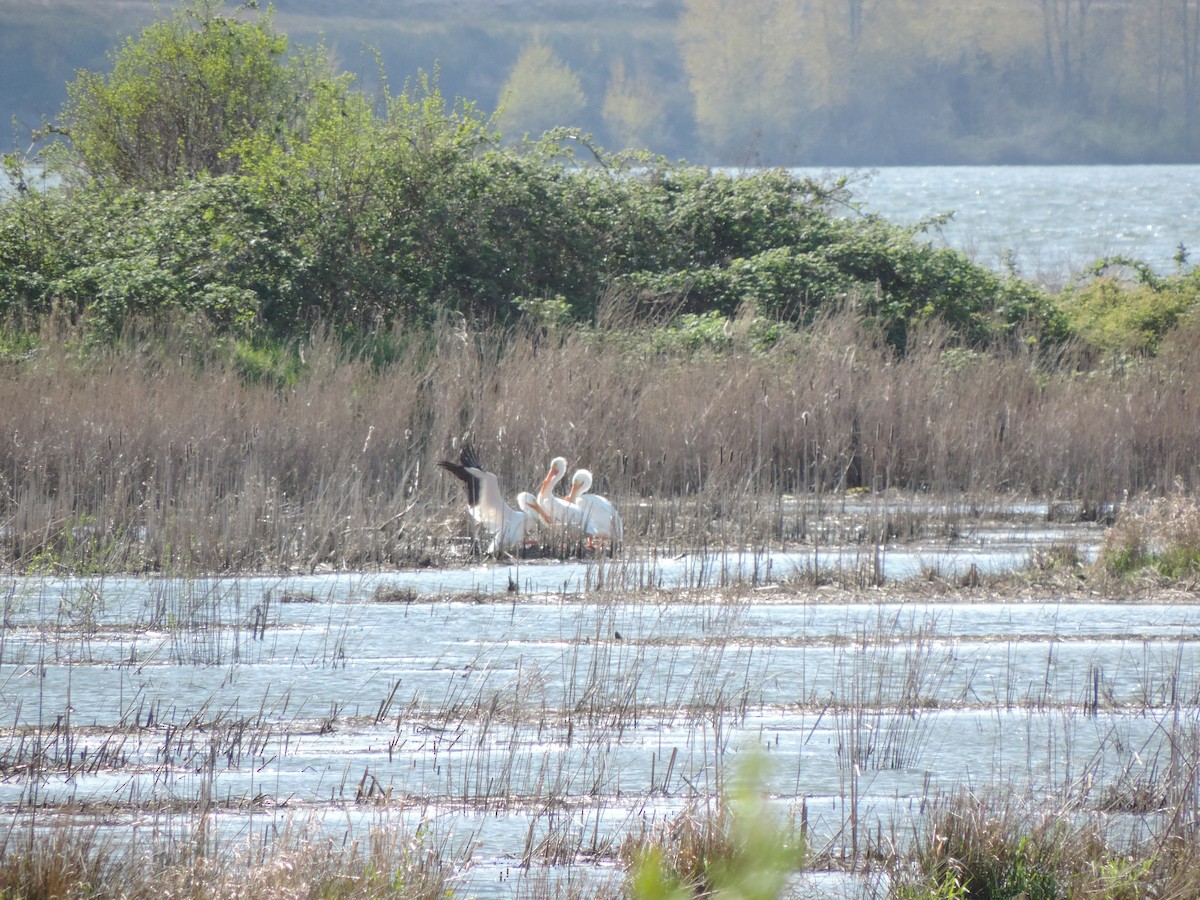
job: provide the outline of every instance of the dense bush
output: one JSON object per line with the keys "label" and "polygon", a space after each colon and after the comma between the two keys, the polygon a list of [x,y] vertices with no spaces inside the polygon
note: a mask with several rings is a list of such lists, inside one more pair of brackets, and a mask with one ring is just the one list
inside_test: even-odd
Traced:
{"label": "dense bush", "polygon": [[1059,302],[1072,332],[1100,351],[1122,353],[1155,351],[1163,337],[1189,313],[1200,309],[1200,273],[1190,269],[1173,276],[1159,277],[1141,262],[1122,258],[1113,258],[1100,261],[1065,290]]}
{"label": "dense bush", "polygon": [[287,39],[273,30],[269,11],[251,23],[219,14],[225,0],[190,0],[169,17],[155,22],[124,44],[114,56],[110,75],[82,71],[67,87],[68,97],[60,127],[71,139],[70,163],[91,179],[150,188],[171,185],[180,178],[225,174],[239,169],[238,144],[255,135],[268,134],[281,143],[302,129],[309,94],[318,82],[329,83],[313,53],[287,58]]}
{"label": "dense bush", "polygon": [[65,111],[73,141],[50,158],[61,169],[91,176],[68,187],[13,196],[0,209],[0,313],[42,314],[53,308],[105,336],[118,332],[130,318],[197,313],[235,334],[288,336],[323,321],[351,331],[454,313],[506,323],[533,309],[560,319],[593,320],[604,306],[626,323],[649,316],[730,314],[747,307],[770,319],[802,324],[828,308],[853,308],[902,350],[913,324],[940,319],[965,342],[983,343],[1017,328],[1051,341],[1064,336],[1062,321],[1042,291],[983,269],[956,251],[934,247],[921,232],[869,217],[836,215],[849,201],[845,185],[799,178],[778,170],[735,175],[642,157],[613,158],[566,131],[517,147],[502,147],[492,121],[467,102],[448,103],[428,76],[375,102],[325,71],[317,53],[288,59],[267,15],[250,24],[219,15],[216,0],[199,0],[125,45],[109,78],[81,74]]}

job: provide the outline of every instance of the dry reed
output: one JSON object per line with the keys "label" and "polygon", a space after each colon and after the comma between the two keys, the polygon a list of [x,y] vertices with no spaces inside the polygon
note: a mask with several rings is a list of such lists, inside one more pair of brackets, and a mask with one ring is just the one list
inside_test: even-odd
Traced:
{"label": "dry reed", "polygon": [[61,824],[36,833],[11,829],[0,840],[0,892],[3,896],[61,898],[155,898],[161,900],[239,897],[248,900],[326,898],[365,900],[372,898],[440,898],[450,895],[451,875],[448,849],[434,844],[419,828],[414,833],[395,826],[376,827],[365,836],[344,840],[324,835],[316,824],[289,825],[270,843],[250,843],[240,852],[209,857],[158,839],[145,843],[124,838],[101,826],[73,826]]}
{"label": "dry reed", "polygon": [[[468,433],[510,497],[537,484],[554,454],[595,472],[595,491],[614,499],[626,518],[626,542],[677,550],[809,541],[809,506],[851,488],[968,498],[1000,493],[1065,500],[1077,511],[1103,511],[1129,497],[1179,483],[1193,491],[1200,473],[1200,364],[1183,334],[1167,341],[1159,357],[1101,371],[1083,371],[1066,355],[1050,365],[1023,348],[976,354],[952,348],[933,330],[900,359],[848,317],[831,317],[763,352],[735,336],[722,351],[675,355],[650,352],[648,341],[584,331],[473,333],[460,326],[390,337],[407,348],[391,363],[375,366],[319,332],[302,347],[303,371],[295,382],[247,379],[217,357],[199,364],[183,337],[81,356],[69,339],[49,337],[33,358],[9,365],[0,386],[0,409],[8,426],[0,436],[0,559],[17,570],[178,571],[303,570],[442,563],[459,552],[469,527],[456,487],[437,476],[436,464]],[[906,526],[880,522],[870,540],[885,541]]]}

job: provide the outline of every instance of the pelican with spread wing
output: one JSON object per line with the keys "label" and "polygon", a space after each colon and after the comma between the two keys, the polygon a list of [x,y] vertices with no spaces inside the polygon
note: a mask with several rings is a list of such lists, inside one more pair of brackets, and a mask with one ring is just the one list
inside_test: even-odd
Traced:
{"label": "pelican with spread wing", "polygon": [[504,500],[495,474],[482,468],[472,447],[464,443],[460,453],[459,462],[439,461],[438,466],[458,478],[465,486],[469,512],[475,520],[488,529],[493,538],[487,552],[493,555],[512,545],[520,545],[542,521],[550,524],[552,520],[531,492],[522,492],[516,495],[517,509],[512,508]]}

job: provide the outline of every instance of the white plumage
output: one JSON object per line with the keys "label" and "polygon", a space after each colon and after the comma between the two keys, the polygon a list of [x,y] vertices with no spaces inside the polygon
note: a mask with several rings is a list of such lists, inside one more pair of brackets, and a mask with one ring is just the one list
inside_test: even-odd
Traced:
{"label": "white plumage", "polygon": [[582,533],[586,533],[587,514],[581,507],[565,498],[554,495],[553,490],[567,472],[567,460],[562,457],[557,457],[552,460],[550,468],[541,484],[537,493],[537,500],[541,507],[555,524],[560,524]]}
{"label": "white plumage", "polygon": [[579,469],[573,474],[571,490],[566,498],[566,502],[577,506],[584,514],[584,530],[588,537],[589,544],[595,539],[606,541],[615,546],[621,543],[623,532],[622,520],[612,503],[605,497],[589,493],[593,480],[592,473],[586,469]]}
{"label": "white plumage", "polygon": [[472,448],[464,444],[460,452],[460,462],[440,461],[438,465],[462,481],[466,489],[469,512],[475,520],[488,529],[493,538],[487,552],[494,555],[509,546],[522,544],[541,522],[552,521],[531,492],[520,492],[516,497],[518,508],[514,509],[505,502],[495,474],[482,468]]}
{"label": "white plumage", "polygon": [[553,489],[566,474],[567,462],[564,457],[557,457],[552,460],[550,468],[539,488],[537,499],[542,508],[556,524],[561,524],[586,536],[589,547],[594,547],[595,540],[607,541],[614,546],[622,539],[622,520],[614,507],[606,498],[588,493],[594,478],[588,469],[578,469],[572,478],[571,490],[566,497],[554,496]]}

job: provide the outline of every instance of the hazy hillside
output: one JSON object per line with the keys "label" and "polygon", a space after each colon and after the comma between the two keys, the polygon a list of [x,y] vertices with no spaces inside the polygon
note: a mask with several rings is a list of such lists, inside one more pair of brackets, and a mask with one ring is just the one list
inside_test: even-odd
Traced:
{"label": "hazy hillside", "polygon": [[[1200,21],[1200,0],[938,0],[746,0],[741,5],[700,0],[276,0],[276,25],[297,45],[324,44],[337,66],[356,73],[365,89],[377,86],[378,57],[391,84],[436,67],[444,94],[465,97],[490,112],[506,97],[502,129],[507,138],[559,124],[580,126],[610,150],[633,145],[700,162],[867,165],[937,162],[1086,162],[1193,161],[1200,156],[1200,87],[1193,32]],[[57,113],[76,69],[107,71],[106,53],[156,15],[151,0],[0,0],[0,115],[16,123],[2,149],[27,147],[31,130]]]}
{"label": "hazy hillside", "polygon": [[[680,3],[671,0],[618,0],[614,2],[493,0],[280,0],[274,3],[276,25],[297,45],[325,44],[339,67],[357,73],[367,88],[376,82],[377,67],[374,55],[378,50],[390,82],[400,84],[419,69],[431,71],[437,66],[444,93],[473,100],[488,110],[495,109],[503,82],[525,44],[536,37],[552,42],[577,70],[586,88],[600,98],[610,70],[609,59],[632,52],[672,78],[682,77],[671,41]],[[45,118],[53,118],[65,98],[65,85],[78,69],[108,71],[107,52],[156,16],[154,2],[143,0],[0,0],[0,111],[6,123],[18,119],[17,146]],[[582,123],[592,131],[601,132],[603,124]],[[175,7],[164,0],[162,10]]]}

